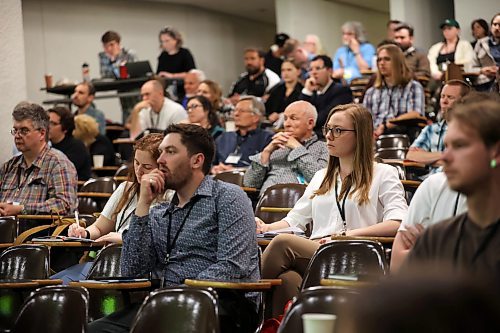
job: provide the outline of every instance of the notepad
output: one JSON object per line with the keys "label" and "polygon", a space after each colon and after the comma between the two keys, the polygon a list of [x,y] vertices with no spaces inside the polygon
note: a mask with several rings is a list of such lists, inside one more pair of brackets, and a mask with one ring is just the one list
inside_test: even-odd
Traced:
{"label": "notepad", "polygon": [[40,237],[37,237],[32,239],[33,242],[82,242],[91,243],[95,242],[95,240],[84,238],[65,236],[44,236]]}
{"label": "notepad", "polygon": [[102,279],[94,280],[82,280],[78,282],[87,283],[105,284],[108,283],[122,283],[143,282],[147,282],[151,280],[144,278],[122,278],[119,277],[115,278]]}
{"label": "notepad", "polygon": [[280,234],[293,234],[299,236],[305,236],[305,234],[303,230],[299,228],[295,227],[286,227],[288,228],[284,228],[267,232],[262,234],[257,234],[257,237],[262,238],[272,238]]}

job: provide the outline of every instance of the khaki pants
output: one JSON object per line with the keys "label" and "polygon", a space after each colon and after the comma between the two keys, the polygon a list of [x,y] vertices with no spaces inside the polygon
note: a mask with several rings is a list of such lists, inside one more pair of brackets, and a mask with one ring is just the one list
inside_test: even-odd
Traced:
{"label": "khaki pants", "polygon": [[286,303],[299,293],[302,280],[304,274],[312,257],[321,244],[314,241],[293,235],[284,234],[276,237],[272,240],[265,250],[262,257],[262,277],[265,279],[273,279],[278,278],[283,280],[282,285],[275,287],[272,297],[272,316],[276,317],[283,314],[283,310]]}

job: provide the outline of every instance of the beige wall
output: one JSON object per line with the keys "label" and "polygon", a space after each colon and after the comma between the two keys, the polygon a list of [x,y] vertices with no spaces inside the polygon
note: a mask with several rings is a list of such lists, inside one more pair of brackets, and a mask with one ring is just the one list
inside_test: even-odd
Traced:
{"label": "beige wall", "polygon": [[[122,45],[135,50],[141,60],[149,60],[155,70],[159,53],[158,32],[162,27],[169,25],[177,27],[184,34],[185,44],[194,55],[197,67],[205,71],[208,77],[219,82],[226,92],[232,81],[243,71],[242,52],[245,46],[252,45],[266,48],[271,44],[275,31],[275,25],[240,18],[187,6],[153,2],[116,1],[110,0],[74,0],[70,1],[58,0],[23,0],[23,17],[24,21],[28,90],[28,97],[36,102],[55,97],[39,90],[44,83],[43,77],[46,72],[52,73],[55,79],[67,78],[73,80],[81,80],[81,65],[85,62],[89,63],[92,77],[99,77],[99,67],[97,53],[101,51],[100,36],[107,30],[114,29],[122,35]],[[119,104],[117,99],[99,100],[95,103],[113,120],[120,120]]]}
{"label": "beige wall", "polygon": [[1,96],[0,101],[0,164],[4,162],[10,158],[13,147],[13,138],[9,132],[13,124],[11,114],[15,105],[20,101],[26,99],[25,60],[24,55],[23,32],[23,25],[20,0],[0,0],[0,87]]}
{"label": "beige wall", "polygon": [[312,33],[316,34],[320,37],[321,41],[329,56],[333,55],[337,48],[341,46],[341,25],[347,21],[359,21],[363,23],[368,36],[368,40],[375,45],[385,38],[385,25],[389,17],[389,12],[379,11],[374,11],[344,4],[329,2],[322,0],[276,0],[276,7],[277,27],[278,31],[283,31],[300,40],[304,40],[306,35]]}
{"label": "beige wall", "polygon": [[471,32],[470,25],[472,21],[476,19],[481,18],[485,19],[489,25],[491,20],[495,14],[500,13],[500,6],[497,0],[455,0],[455,16],[456,20],[460,23],[462,32],[461,36],[466,39],[472,41],[473,39]]}

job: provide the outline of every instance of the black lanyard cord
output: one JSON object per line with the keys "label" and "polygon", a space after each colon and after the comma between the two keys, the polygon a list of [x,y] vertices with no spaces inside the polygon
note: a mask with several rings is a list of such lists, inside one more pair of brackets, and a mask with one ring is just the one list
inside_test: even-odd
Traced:
{"label": "black lanyard cord", "polygon": [[134,211],[133,209],[126,217],[124,217],[127,210],[129,208],[137,193],[137,188],[131,196],[127,204],[122,211],[124,213],[122,213],[119,221],[118,226],[116,230],[118,231],[122,228],[125,223],[130,217]]}
{"label": "black lanyard cord", "polygon": [[191,212],[197,201],[197,198],[195,198],[192,203],[188,210],[188,211],[180,225],[171,243],[171,239],[172,217],[172,212],[168,212],[169,218],[169,222],[167,232],[167,251],[166,264],[170,260],[170,256],[172,252],[175,247],[177,240]]}
{"label": "black lanyard cord", "polygon": [[342,206],[340,205],[339,198],[338,189],[337,191],[338,185],[337,187],[338,183],[336,180],[335,185],[335,194],[336,202],[341,218],[343,222],[343,227],[342,234],[344,235],[347,230],[347,226],[345,212],[345,203],[350,191],[351,187],[350,185],[342,201]]}

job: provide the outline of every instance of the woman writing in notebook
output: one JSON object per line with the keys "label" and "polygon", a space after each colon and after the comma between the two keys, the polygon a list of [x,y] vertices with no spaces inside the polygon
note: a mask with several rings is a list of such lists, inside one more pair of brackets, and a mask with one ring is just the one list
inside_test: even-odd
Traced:
{"label": "woman writing in notebook", "polygon": [[[134,146],[134,166],[133,171],[129,172],[128,181],[122,182],[109,199],[96,222],[86,228],[73,224],[69,226],[68,235],[74,237],[89,238],[100,242],[119,243],[122,241],[122,234],[128,229],[131,216],[135,209],[139,195],[140,181],[143,175],[147,174],[158,167],[157,160],[160,154],[158,148],[163,138],[163,134],[150,134],[137,141]],[[71,267],[50,277],[56,279],[62,279],[66,283],[70,281],[85,279],[92,263],[91,262]]]}
{"label": "woman writing in notebook", "polygon": [[394,236],[407,210],[403,187],[398,177],[396,169],[388,165],[375,163],[373,155],[373,126],[371,114],[361,105],[355,104],[339,105],[330,112],[324,130],[330,156],[327,168],[317,172],[310,182],[303,195],[283,220],[268,224],[256,218],[258,233],[276,230],[290,226],[305,229],[308,224],[314,221],[310,239],[285,234],[275,237],[263,253],[262,262],[262,278],[281,278],[284,282],[273,292],[273,317],[280,315],[287,301],[298,294],[302,278],[312,256],[322,243],[328,242],[332,235],[363,236]]}

